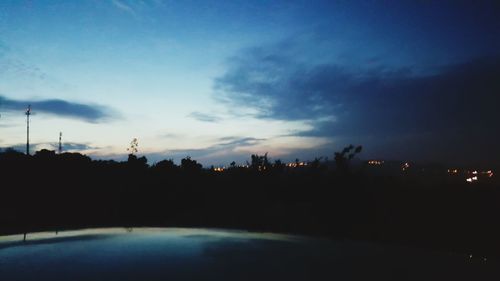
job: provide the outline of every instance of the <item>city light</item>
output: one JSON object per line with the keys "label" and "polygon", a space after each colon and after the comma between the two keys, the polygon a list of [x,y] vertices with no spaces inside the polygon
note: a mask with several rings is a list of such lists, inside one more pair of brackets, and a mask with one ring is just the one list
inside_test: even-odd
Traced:
{"label": "city light", "polygon": [[473,176],[473,177],[466,178],[466,181],[470,183],[477,181],[478,181],[478,177],[477,176]]}
{"label": "city light", "polygon": [[408,162],[405,162],[402,166],[402,170],[405,171],[408,169],[409,169],[410,165]]}
{"label": "city light", "polygon": [[484,171],[480,173],[483,174],[490,178],[494,176],[492,175],[494,175],[492,170],[487,170],[489,171]]}
{"label": "city light", "polygon": [[287,162],[286,167],[296,168],[297,167],[306,166],[309,164],[306,162],[291,162],[293,163],[288,163]]}

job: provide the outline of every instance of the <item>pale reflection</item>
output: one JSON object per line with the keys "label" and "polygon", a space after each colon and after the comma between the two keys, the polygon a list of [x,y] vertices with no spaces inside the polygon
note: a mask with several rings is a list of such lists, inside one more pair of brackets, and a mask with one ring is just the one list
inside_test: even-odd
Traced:
{"label": "pale reflection", "polygon": [[23,235],[0,236],[0,280],[110,280],[159,280],[346,280],[471,280],[469,276],[474,276],[474,280],[482,280],[486,277],[500,277],[500,265],[497,260],[482,255],[443,253],[392,245],[385,245],[359,241],[318,239],[293,235],[212,229],[178,228],[126,228],[87,229],[55,232],[28,233],[26,242],[22,241]]}

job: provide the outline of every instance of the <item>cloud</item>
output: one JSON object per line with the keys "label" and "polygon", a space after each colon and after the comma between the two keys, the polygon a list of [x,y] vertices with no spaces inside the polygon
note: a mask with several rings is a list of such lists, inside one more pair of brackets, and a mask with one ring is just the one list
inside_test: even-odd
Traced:
{"label": "cloud", "polygon": [[146,15],[155,10],[165,8],[166,4],[164,0],[143,0],[139,1],[125,0],[108,0],[112,6],[121,12],[127,13],[132,16],[136,19],[140,19],[142,16]]}
{"label": "cloud", "polygon": [[17,78],[26,78],[30,79],[45,80],[48,75],[37,66],[21,59],[19,57],[13,49],[4,42],[0,40],[0,74],[8,79]]}
{"label": "cloud", "polygon": [[231,148],[249,146],[255,145],[261,142],[266,140],[267,139],[248,137],[222,137],[224,138],[219,138],[219,143],[212,147],[217,148]]}
{"label": "cloud", "polygon": [[228,163],[232,161],[238,161],[241,163],[249,158],[250,154],[246,151],[241,150],[238,148],[254,146],[266,140],[263,139],[248,137],[240,137],[233,136],[229,137],[225,137],[217,139],[215,144],[204,148],[190,149],[176,149],[158,153],[152,153],[147,155],[148,159],[153,162],[162,160],[168,158],[179,160],[187,156],[206,164],[207,163],[214,163],[214,159],[220,163]]}
{"label": "cloud", "polygon": [[194,111],[196,112],[192,112],[186,117],[189,117],[199,121],[206,122],[218,122],[222,119],[216,115],[198,112]]}
{"label": "cloud", "polygon": [[135,16],[136,14],[133,8],[124,2],[119,0],[111,0],[112,4],[117,8],[120,10],[121,10]]}
{"label": "cloud", "polygon": [[[87,143],[64,142],[63,143],[63,152],[70,151],[84,151],[89,150],[96,149],[98,148],[94,147]],[[54,150],[58,150],[58,143],[50,143],[47,142],[43,143],[31,143],[30,146],[30,151],[35,152],[43,149]],[[26,150],[26,144],[16,144],[3,148],[10,148],[23,152]]]}
{"label": "cloud", "polygon": [[0,107],[2,110],[17,111],[21,111],[26,109],[27,105],[31,104],[33,113],[45,113],[59,116],[60,117],[77,119],[92,123],[99,123],[107,120],[113,117],[115,114],[112,109],[101,105],[87,104],[72,102],[59,99],[51,99],[34,101],[24,100],[15,100],[0,96]]}
{"label": "cloud", "polygon": [[158,136],[159,138],[172,139],[179,139],[185,136],[181,135],[183,134],[169,133],[165,133],[163,134],[159,134]]}
{"label": "cloud", "polygon": [[[63,142],[62,145],[63,151],[81,151],[98,149],[99,148],[89,145],[91,144],[85,143],[65,142]],[[57,150],[59,145],[57,144],[59,143],[50,143],[51,147],[55,150]]]}
{"label": "cloud", "polygon": [[[496,108],[500,101],[500,57],[478,58],[423,70],[411,66],[399,68],[381,65],[382,58],[377,58],[377,64],[357,67],[326,60],[321,63],[308,62],[275,46],[264,46],[245,50],[229,60],[227,72],[215,80],[214,88],[219,100],[232,108],[252,108],[256,110],[255,118],[270,120],[301,121],[312,126],[312,130],[298,131],[292,135],[348,139],[355,139],[381,145],[382,138],[387,145],[385,152],[391,149],[390,144],[398,143],[398,151],[404,151],[407,143],[406,152],[414,150],[413,155],[419,156],[417,147],[434,146],[427,150],[430,158],[441,156],[440,150],[447,150],[446,155],[461,153],[468,159],[480,159],[473,154],[488,153],[488,149],[499,150],[495,145],[500,139],[496,121],[500,119],[500,111]],[[442,147],[433,147],[438,144]]]}
{"label": "cloud", "polygon": [[195,156],[202,157],[210,155],[215,153],[227,151],[232,151],[237,148],[256,145],[266,139],[261,139],[249,137],[226,137],[224,138],[220,138],[217,143],[211,146],[205,148],[197,149],[191,149],[169,150],[170,153],[178,154],[181,153],[188,153],[183,156]]}

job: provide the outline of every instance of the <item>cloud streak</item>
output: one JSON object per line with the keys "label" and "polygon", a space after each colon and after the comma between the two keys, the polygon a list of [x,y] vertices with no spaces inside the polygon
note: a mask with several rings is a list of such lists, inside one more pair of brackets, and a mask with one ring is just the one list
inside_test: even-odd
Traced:
{"label": "cloud streak", "polygon": [[[90,144],[86,143],[67,142],[63,142],[62,145],[63,151],[81,151],[98,149],[98,147],[91,146]],[[59,149],[58,148],[58,144],[56,143],[50,143],[51,147],[55,150]]]}
{"label": "cloud streak", "polygon": [[15,77],[22,77],[32,79],[44,80],[47,78],[47,74],[44,72],[37,66],[30,63],[26,62],[15,55],[12,48],[2,41],[0,39],[0,75],[4,76]]}
{"label": "cloud streak", "polygon": [[106,121],[115,116],[113,110],[105,106],[100,105],[79,103],[58,99],[50,99],[34,101],[26,100],[15,100],[0,96],[0,107],[2,110],[13,111],[21,111],[26,109],[27,105],[31,104],[33,113],[44,113],[66,118],[76,119],[91,123],[100,123]]}
{"label": "cloud streak", "polygon": [[111,0],[112,4],[117,8],[120,10],[130,14],[134,16],[136,15],[135,11],[133,10],[131,6],[128,5],[122,1],[118,0]]}
{"label": "cloud streak", "polygon": [[[63,144],[63,152],[72,151],[80,152],[83,151],[96,149],[98,148],[94,147],[87,143],[65,142]],[[29,148],[33,151],[38,151],[42,149],[57,150],[58,150],[58,143],[32,143]],[[17,151],[21,151],[24,152],[26,148],[26,144],[17,144],[9,146],[3,148],[11,148]]]}
{"label": "cloud streak", "polygon": [[208,122],[215,123],[220,121],[222,119],[216,115],[204,113],[194,111],[196,112],[192,112],[186,117],[192,118],[199,121],[204,122]]}
{"label": "cloud streak", "polygon": [[230,137],[225,137],[217,139],[215,144],[204,148],[190,149],[177,149],[165,151],[166,152],[148,154],[147,157],[154,162],[168,158],[179,160],[187,156],[191,157],[202,162],[209,160],[212,162],[215,157],[221,163],[227,162],[226,164],[234,160],[243,162],[244,160],[248,159],[250,154],[248,152],[238,150],[241,148],[254,146],[260,144],[267,139],[263,139],[250,137],[240,137],[232,136]]}
{"label": "cloud streak", "polygon": [[112,6],[113,7],[120,11],[128,14],[132,16],[137,19],[142,15],[146,14],[144,12],[159,8],[166,6],[165,5],[164,1],[160,0],[151,0],[139,1],[117,0],[109,0]]}

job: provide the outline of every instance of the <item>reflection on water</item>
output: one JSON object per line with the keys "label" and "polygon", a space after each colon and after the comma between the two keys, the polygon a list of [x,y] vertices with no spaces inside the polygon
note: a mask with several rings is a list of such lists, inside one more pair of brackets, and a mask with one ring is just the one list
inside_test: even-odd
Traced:
{"label": "reflection on water", "polygon": [[499,264],[496,260],[476,261],[465,255],[439,253],[348,241],[333,241],[278,234],[204,229],[164,228],[141,228],[127,229],[111,228],[61,232],[28,234],[27,242],[22,243],[22,235],[0,237],[0,280],[225,280],[370,280],[374,279],[395,280],[499,280]]}

